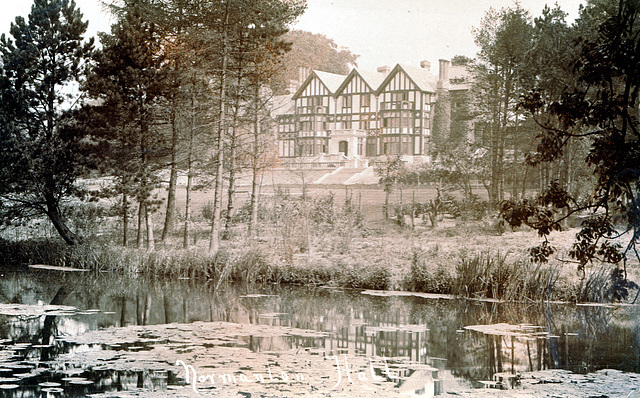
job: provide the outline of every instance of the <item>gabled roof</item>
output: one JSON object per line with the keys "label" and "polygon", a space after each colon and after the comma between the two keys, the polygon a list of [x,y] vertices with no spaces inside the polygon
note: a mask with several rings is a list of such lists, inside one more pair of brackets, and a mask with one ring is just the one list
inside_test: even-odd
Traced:
{"label": "gabled roof", "polygon": [[336,95],[341,94],[352,80],[358,75],[367,85],[372,92],[376,92],[384,79],[384,77],[382,74],[375,72],[361,71],[355,68],[350,72],[336,91]]}
{"label": "gabled roof", "polygon": [[382,91],[387,84],[401,71],[407,74],[410,80],[421,90],[427,92],[436,92],[437,88],[437,79],[429,70],[422,68],[412,66],[397,64],[380,85],[378,89],[378,94]]}
{"label": "gabled roof", "polygon": [[347,76],[341,75],[326,72],[318,71],[314,70],[314,72],[323,83],[329,90],[331,94],[335,94],[338,89]]}
{"label": "gabled roof", "polygon": [[371,87],[373,91],[377,91],[384,80],[385,76],[378,72],[362,71],[358,71],[360,75],[367,84]]}
{"label": "gabled roof", "polygon": [[423,68],[407,65],[399,65],[422,91],[430,91],[435,92],[437,88],[437,78],[428,70]]}
{"label": "gabled roof", "polygon": [[324,85],[333,97],[340,86],[347,76],[343,75],[335,74],[316,70],[312,70],[309,75],[294,94],[292,99],[297,99],[301,95],[312,80],[316,78]]}
{"label": "gabled roof", "polygon": [[295,109],[295,104],[292,100],[292,95],[277,95],[279,96],[274,96],[270,99],[271,111],[270,110],[271,117],[275,119],[278,116],[283,115],[290,114],[294,113]]}

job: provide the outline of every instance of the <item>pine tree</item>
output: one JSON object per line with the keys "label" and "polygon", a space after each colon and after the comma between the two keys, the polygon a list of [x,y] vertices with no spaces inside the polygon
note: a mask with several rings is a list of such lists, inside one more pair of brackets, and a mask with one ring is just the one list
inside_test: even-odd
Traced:
{"label": "pine tree", "polygon": [[64,219],[61,207],[65,199],[81,193],[74,182],[82,173],[84,161],[81,149],[84,142],[72,125],[68,110],[78,99],[78,94],[70,94],[69,86],[80,79],[82,67],[92,51],[93,41],[85,42],[83,38],[87,26],[73,0],[35,0],[27,21],[18,16],[11,26],[10,32],[13,39],[8,38],[3,34],[0,40],[1,67],[0,72],[0,191],[0,209],[5,222],[11,222],[20,217],[47,216],[61,237],[70,245],[82,243],[82,239],[70,229]]}
{"label": "pine tree", "polygon": [[100,36],[103,48],[95,53],[95,65],[91,70],[83,87],[92,98],[97,99],[100,105],[94,108],[95,112],[103,116],[104,124],[97,129],[99,137],[105,148],[105,171],[114,175],[115,183],[111,192],[122,197],[122,209],[124,229],[124,242],[126,245],[126,232],[128,200],[133,197],[138,203],[138,224],[137,247],[142,246],[143,237],[142,232],[146,225],[148,247],[152,249],[154,245],[153,230],[150,220],[150,214],[158,204],[152,192],[160,183],[158,171],[162,166],[160,161],[167,153],[165,138],[159,131],[159,125],[165,121],[160,111],[165,103],[165,95],[169,88],[168,72],[163,67],[164,60],[161,40],[156,33],[155,25],[146,21],[143,15],[143,8],[134,3],[122,15],[120,21],[112,27],[112,34]]}

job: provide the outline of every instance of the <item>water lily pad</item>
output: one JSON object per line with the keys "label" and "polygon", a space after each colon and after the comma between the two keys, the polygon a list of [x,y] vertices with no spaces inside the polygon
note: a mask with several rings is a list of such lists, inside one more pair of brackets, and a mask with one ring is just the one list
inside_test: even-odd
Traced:
{"label": "water lily pad", "polygon": [[30,317],[36,317],[44,315],[70,315],[77,311],[77,308],[69,306],[53,305],[43,305],[21,304],[8,304],[0,304],[0,315]]}
{"label": "water lily pad", "polygon": [[80,368],[72,368],[70,369],[65,369],[63,373],[70,376],[75,375],[81,374],[85,372],[85,370]]}
{"label": "water lily pad", "polygon": [[61,379],[62,381],[71,383],[72,382],[76,382],[88,380],[86,378],[82,377],[65,377]]}
{"label": "water lily pad", "polygon": [[93,381],[84,379],[86,380],[77,380],[69,381],[69,384],[78,385],[89,385],[94,383]]}
{"label": "water lily pad", "polygon": [[34,366],[29,365],[25,364],[13,363],[9,363],[2,366],[12,369],[13,371],[20,370],[31,370]]}
{"label": "water lily pad", "polygon": [[29,267],[34,269],[49,270],[57,271],[70,272],[86,272],[90,271],[87,269],[83,269],[68,267],[55,266],[43,264],[31,264],[33,265],[29,265]]}
{"label": "water lily pad", "polygon": [[15,389],[19,388],[20,386],[16,384],[1,384],[0,387],[0,389],[4,390],[8,390]]}
{"label": "water lily pad", "polygon": [[41,387],[59,387],[61,384],[57,382],[42,382],[38,384]]}
{"label": "water lily pad", "polygon": [[64,391],[64,389],[59,387],[49,387],[47,388],[42,388],[41,391],[49,393],[54,393],[52,394],[59,393],[63,393]]}

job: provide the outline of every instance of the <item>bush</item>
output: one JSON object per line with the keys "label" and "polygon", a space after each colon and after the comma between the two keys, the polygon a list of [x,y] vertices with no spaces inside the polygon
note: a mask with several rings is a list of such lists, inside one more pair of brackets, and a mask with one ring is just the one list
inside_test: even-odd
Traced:
{"label": "bush", "polygon": [[450,203],[449,212],[454,218],[460,218],[465,221],[472,220],[478,221],[483,219],[487,214],[489,210],[489,205],[487,201],[480,200],[480,198],[476,195],[471,195],[471,197],[460,200],[453,198]]}
{"label": "bush", "polygon": [[452,293],[452,286],[454,282],[452,275],[444,266],[440,265],[434,267],[430,264],[425,263],[424,258],[424,253],[414,249],[410,272],[403,282],[403,287],[410,291],[427,293],[448,294]]}
{"label": "bush", "polygon": [[344,269],[339,277],[338,283],[341,287],[359,289],[385,290],[389,288],[391,284],[391,274],[387,268],[380,266],[372,267],[366,266],[352,267],[354,266]]}

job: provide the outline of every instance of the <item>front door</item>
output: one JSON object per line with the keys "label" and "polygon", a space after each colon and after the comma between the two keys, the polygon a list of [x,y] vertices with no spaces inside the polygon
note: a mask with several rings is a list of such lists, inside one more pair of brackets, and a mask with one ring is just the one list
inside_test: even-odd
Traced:
{"label": "front door", "polygon": [[343,153],[346,157],[348,154],[348,141],[340,141],[339,144],[339,152]]}

